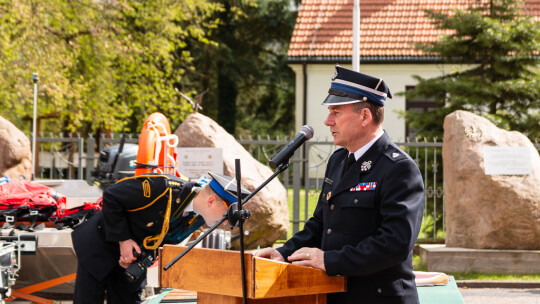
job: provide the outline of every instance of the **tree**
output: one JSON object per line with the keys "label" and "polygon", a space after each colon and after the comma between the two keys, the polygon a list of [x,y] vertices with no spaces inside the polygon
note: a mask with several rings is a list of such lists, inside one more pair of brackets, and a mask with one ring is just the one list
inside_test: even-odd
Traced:
{"label": "tree", "polygon": [[188,104],[180,101],[180,96],[174,89],[180,82],[185,71],[184,64],[191,62],[193,56],[187,51],[177,52],[188,39],[202,44],[209,43],[205,33],[216,24],[210,16],[217,6],[205,0],[122,1],[64,0],[38,1],[22,0],[0,1],[0,69],[0,114],[24,130],[30,130],[29,118],[33,110],[31,77],[33,72],[39,72],[38,117],[48,117],[52,121],[42,126],[41,131],[66,131],[96,132],[103,130],[138,132],[146,117],[154,111],[163,112],[171,121],[171,125],[175,125],[191,111]]}
{"label": "tree", "polygon": [[489,6],[481,3],[466,10],[453,10],[448,14],[432,11],[426,11],[436,28],[448,34],[440,36],[439,41],[416,46],[425,53],[438,55],[444,63],[457,64],[455,71],[449,74],[429,79],[417,75],[413,76],[418,82],[414,90],[403,93],[410,99],[421,97],[434,99],[438,107],[433,111],[421,113],[411,111],[404,114],[406,120],[411,126],[419,131],[419,135],[428,137],[443,136],[443,120],[446,115],[457,110],[467,110],[486,117],[500,127],[522,132],[531,138],[540,137],[540,74],[539,70],[540,24],[523,13],[523,2],[516,1],[491,0]]}
{"label": "tree", "polygon": [[219,22],[218,27],[209,33],[209,39],[217,44],[202,44],[194,42],[188,43],[186,48],[195,58],[193,62],[197,69],[187,73],[182,82],[182,89],[200,93],[208,89],[203,101],[204,113],[212,117],[229,132],[234,134],[238,131],[245,133],[249,131],[256,133],[287,133],[293,128],[294,84],[294,73],[286,64],[286,52],[294,24],[294,15],[289,9],[290,2],[286,0],[214,0],[222,8],[213,15]]}

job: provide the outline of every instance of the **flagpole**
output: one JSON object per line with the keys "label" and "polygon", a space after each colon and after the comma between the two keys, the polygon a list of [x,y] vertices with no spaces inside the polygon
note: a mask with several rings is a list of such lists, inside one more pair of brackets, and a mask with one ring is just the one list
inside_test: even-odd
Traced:
{"label": "flagpole", "polygon": [[32,171],[31,180],[35,180],[35,170],[36,148],[36,138],[37,136],[36,131],[36,127],[37,105],[37,91],[38,73],[33,73],[33,77],[32,77],[34,85],[34,93],[33,114],[32,136]]}
{"label": "flagpole", "polygon": [[360,62],[359,51],[360,29],[360,7],[359,0],[354,0],[353,15],[353,41],[352,70],[359,72],[360,66],[359,68]]}

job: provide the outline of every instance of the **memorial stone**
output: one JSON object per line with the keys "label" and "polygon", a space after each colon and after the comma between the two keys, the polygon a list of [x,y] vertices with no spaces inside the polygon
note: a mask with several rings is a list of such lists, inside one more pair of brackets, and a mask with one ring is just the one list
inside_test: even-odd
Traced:
{"label": "memorial stone", "polygon": [[[540,159],[538,151],[526,136],[518,132],[499,129],[487,119],[466,111],[457,111],[447,115],[444,121],[443,160],[445,203],[446,247],[456,247],[480,249],[515,249],[540,250]],[[487,147],[501,147],[510,151],[511,159],[504,160],[504,155],[496,150],[499,164],[486,172],[484,159]],[[531,166],[530,170],[523,170],[523,163]],[[505,174],[492,174],[498,169]],[[512,164],[519,160],[518,166],[514,168]]]}
{"label": "memorial stone", "polygon": [[[235,177],[235,159],[241,159],[241,184],[251,192],[273,174],[272,170],[255,159],[235,139],[213,120],[199,113],[193,113],[187,117],[174,133],[179,137],[178,147],[214,147],[223,149],[223,174]],[[286,233],[289,222],[287,191],[276,177],[250,200],[245,206],[251,213],[251,218],[247,220],[243,228],[249,232],[244,241],[247,248],[252,248],[270,246]],[[236,228],[232,235],[239,233]]]}

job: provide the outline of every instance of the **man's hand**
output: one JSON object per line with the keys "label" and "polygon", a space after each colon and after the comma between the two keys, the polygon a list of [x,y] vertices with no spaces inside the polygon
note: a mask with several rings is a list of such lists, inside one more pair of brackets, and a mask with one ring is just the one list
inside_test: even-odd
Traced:
{"label": "man's hand", "polygon": [[317,248],[312,248],[304,247],[294,252],[291,256],[287,257],[289,261],[296,265],[305,266],[321,269],[326,271],[324,263],[324,251]]}
{"label": "man's hand", "polygon": [[254,252],[254,256],[259,257],[266,258],[274,260],[283,262],[285,261],[283,257],[276,249],[268,247]]}
{"label": "man's hand", "polygon": [[140,248],[134,240],[130,239],[127,240],[119,242],[120,252],[119,265],[124,268],[128,268],[130,264],[136,261],[137,259],[133,254],[134,249],[138,254],[142,253]]}

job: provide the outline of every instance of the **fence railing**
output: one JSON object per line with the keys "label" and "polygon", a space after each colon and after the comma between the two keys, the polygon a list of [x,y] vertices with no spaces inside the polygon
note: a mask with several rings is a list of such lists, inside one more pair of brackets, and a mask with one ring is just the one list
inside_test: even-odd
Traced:
{"label": "fence railing", "polygon": [[[283,183],[289,192],[293,203],[290,218],[292,233],[299,231],[310,216],[314,210],[324,178],[324,173],[328,159],[337,148],[331,141],[324,141],[310,140],[304,144],[303,149],[296,152],[291,160],[291,167],[287,170],[293,173],[282,177]],[[442,165],[442,143],[436,139],[431,140],[395,142],[415,160],[422,174],[425,187],[425,205],[423,219],[423,223],[419,237],[420,241],[442,242],[445,236],[444,217],[444,199]],[[245,139],[241,138],[237,140],[258,160],[263,164],[267,164],[272,155],[289,142],[281,138],[272,139]]]}
{"label": "fence railing", "polygon": [[[50,135],[50,137],[40,137],[36,139],[39,154],[35,162],[39,165],[36,176],[39,179],[85,179],[89,184],[93,183],[91,172],[95,169],[100,151],[106,147],[120,142],[120,136],[114,137],[102,137],[98,139],[91,137],[84,139],[80,135],[67,137]],[[298,232],[313,213],[323,181],[327,160],[337,147],[330,141],[318,141],[312,139],[296,152],[290,161],[290,168],[279,177],[289,193],[289,202],[292,202],[290,219],[292,232]],[[425,187],[425,205],[422,228],[420,234],[419,240],[439,242],[445,238],[444,215],[444,198],[442,166],[442,142],[435,138],[412,141],[395,142],[415,160],[422,174]],[[282,138],[259,137],[255,138],[237,138],[238,142],[244,146],[257,160],[266,165],[273,155],[289,142],[290,138]],[[138,143],[138,135],[131,134],[125,138],[125,143]],[[535,147],[540,150],[540,144],[536,140]]]}

